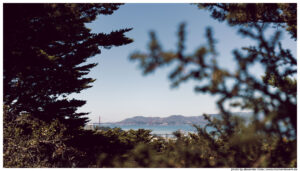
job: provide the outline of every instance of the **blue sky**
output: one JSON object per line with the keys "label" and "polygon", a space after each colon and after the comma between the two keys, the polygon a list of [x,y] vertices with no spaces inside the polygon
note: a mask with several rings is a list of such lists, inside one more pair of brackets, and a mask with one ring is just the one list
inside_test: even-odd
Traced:
{"label": "blue sky", "polygon": [[[184,21],[187,25],[186,30],[187,30],[186,53],[191,53],[198,47],[206,43],[205,30],[209,25],[213,29],[214,35],[218,42],[216,46],[219,53],[219,61],[225,68],[232,68],[234,65],[232,50],[239,47],[254,44],[251,40],[243,38],[237,34],[237,29],[229,26],[225,23],[221,23],[211,18],[208,11],[203,10],[199,10],[196,6],[188,4],[125,4],[113,14],[108,16],[99,16],[93,23],[86,25],[95,33],[101,32],[108,33],[114,30],[125,28],[134,28],[129,32],[125,34],[135,41],[128,45],[120,47],[114,47],[110,49],[101,49],[102,53],[90,59],[88,62],[95,62],[99,63],[97,67],[93,68],[88,76],[97,79],[93,84],[93,87],[78,94],[71,96],[80,99],[87,100],[87,104],[78,111],[90,112],[89,117],[92,122],[97,122],[100,115],[101,121],[106,122],[119,121],[126,118],[139,115],[157,117],[155,116],[163,117],[174,115],[196,116],[205,113],[211,114],[218,112],[215,102],[217,98],[207,94],[196,94],[193,90],[196,82],[189,82],[181,84],[179,88],[171,89],[169,81],[167,77],[169,72],[172,68],[166,68],[158,69],[155,73],[145,76],[142,75],[142,71],[138,68],[138,64],[129,60],[129,55],[136,51],[140,51],[145,52],[149,41],[149,31],[153,30],[156,31],[158,38],[164,49],[169,50],[176,50],[177,37],[176,34],[180,23]],[[296,55],[296,42],[290,39],[290,35],[284,34],[282,41],[284,47],[289,48]],[[257,73],[259,76],[259,68]]]}

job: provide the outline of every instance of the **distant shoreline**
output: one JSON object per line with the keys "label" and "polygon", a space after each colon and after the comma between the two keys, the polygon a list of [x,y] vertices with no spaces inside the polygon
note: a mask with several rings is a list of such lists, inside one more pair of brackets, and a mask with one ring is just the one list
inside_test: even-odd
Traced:
{"label": "distant shoreline", "polygon": [[[136,116],[124,119],[124,120],[117,122],[108,122],[100,123],[100,124],[107,125],[124,125],[122,126],[129,125],[149,125],[154,126],[173,125],[182,125],[186,124],[193,125],[193,124],[200,125],[205,125],[209,122],[202,116],[204,115],[194,116],[172,115],[171,116],[165,117],[152,117]],[[252,114],[248,112],[237,112],[232,114],[248,118]],[[214,118],[220,118],[223,117],[219,114],[206,114]],[[88,123],[91,124],[99,124],[99,123],[95,122],[97,123]]]}

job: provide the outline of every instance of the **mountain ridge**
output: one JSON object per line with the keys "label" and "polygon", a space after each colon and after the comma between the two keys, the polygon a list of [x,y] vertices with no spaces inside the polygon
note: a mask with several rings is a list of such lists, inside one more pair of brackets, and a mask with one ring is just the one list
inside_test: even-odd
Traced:
{"label": "mountain ridge", "polygon": [[[204,116],[202,115],[196,116],[192,116],[174,115],[170,115],[172,116],[164,117],[152,117],[138,116],[130,117],[118,122],[111,122],[106,124],[126,125],[174,125],[193,124],[206,124],[207,122],[204,118]],[[210,116],[215,117],[219,117],[222,115],[216,114],[210,114]]]}
{"label": "mountain ridge", "polygon": [[[204,125],[208,123],[207,119],[206,121],[203,115],[195,116],[172,115],[171,115],[167,117],[152,117],[138,116],[130,117],[118,122],[107,122],[102,124],[122,125],[124,126],[127,125],[180,125],[189,124]],[[252,116],[251,112],[235,112],[237,113],[233,113],[233,115],[238,116],[240,116],[246,119],[250,119],[251,115]],[[221,118],[221,114],[207,114],[213,118]]]}

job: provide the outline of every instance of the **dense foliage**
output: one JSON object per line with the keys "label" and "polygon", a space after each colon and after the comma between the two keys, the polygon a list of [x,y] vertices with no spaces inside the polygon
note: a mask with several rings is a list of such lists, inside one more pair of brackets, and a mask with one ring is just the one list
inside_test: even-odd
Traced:
{"label": "dense foliage", "polygon": [[95,20],[97,15],[109,15],[119,8],[120,4],[4,4],[4,85],[4,104],[11,120],[13,120],[22,113],[28,113],[44,121],[49,122],[57,119],[68,127],[68,131],[73,129],[77,129],[82,126],[87,122],[87,113],[76,113],[77,108],[85,104],[85,101],[74,99],[70,99],[66,96],[72,93],[78,93],[83,90],[90,87],[94,79],[84,77],[89,73],[90,69],[96,66],[96,63],[85,63],[87,59],[101,53],[99,47],[107,47],[124,45],[133,41],[123,35],[131,29],[124,29],[113,31],[109,34],[101,33],[93,33],[84,25]]}
{"label": "dense foliage", "polygon": [[[100,53],[99,46],[106,47],[125,45],[133,41],[123,35],[131,29],[116,30],[108,34],[91,32],[84,24],[94,20],[98,14],[109,15],[119,8],[120,4],[4,4],[4,104],[3,108],[4,124],[4,146],[3,155],[4,167],[297,167],[297,153],[297,115],[297,89],[296,70],[297,60],[288,49],[284,49],[280,42],[280,31],[276,31],[273,36],[266,38],[265,32],[269,25],[273,23],[287,26],[287,30],[296,40],[296,4],[200,4],[201,8],[205,8],[212,12],[212,16],[220,21],[227,20],[232,25],[240,25],[239,34],[255,41],[256,45],[235,50],[234,55],[237,66],[235,71],[220,67],[217,60],[218,55],[212,30],[208,28],[206,32],[207,44],[198,48],[193,54],[184,53],[186,35],[184,23],[180,27],[178,33],[179,38],[177,51],[164,51],[152,31],[149,52],[132,54],[131,59],[139,62],[145,74],[150,73],[161,67],[174,63],[177,67],[169,74],[173,86],[178,86],[183,82],[193,79],[198,81],[195,91],[219,96],[217,104],[223,117],[219,119],[205,115],[209,123],[206,127],[199,128],[196,124],[197,132],[184,135],[180,132],[174,132],[174,138],[168,139],[151,135],[151,131],[145,129],[124,131],[119,128],[109,129],[101,126],[95,130],[86,130],[82,129],[87,120],[86,113],[76,113],[76,109],[84,104],[84,100],[68,99],[68,94],[77,93],[91,86],[93,79],[84,77],[96,64],[85,64],[87,59]],[[254,114],[251,121],[232,115],[228,105],[234,108],[246,109]],[[262,65],[265,72],[259,78],[249,72],[254,64]],[[214,127],[213,131],[206,132],[207,127]]]}
{"label": "dense foliage", "polygon": [[235,25],[242,26],[240,25],[248,26],[252,26],[258,23],[271,23],[275,27],[281,27],[285,28],[290,33],[292,38],[297,39],[297,3],[207,3],[205,4],[196,4],[201,9],[206,9],[211,12],[211,16],[219,21],[227,21],[230,25],[235,26]]}
{"label": "dense foliage", "polygon": [[[15,4],[9,3],[4,5],[4,55],[3,80],[4,94],[3,98],[4,110],[4,156],[4,166],[17,167],[50,167],[63,166],[67,167],[71,165],[58,164],[59,160],[54,161],[51,150],[45,156],[38,159],[30,159],[25,152],[10,150],[10,147],[18,147],[18,149],[27,149],[29,141],[37,139],[38,134],[37,130],[43,129],[50,130],[52,124],[58,124],[62,126],[54,129],[51,133],[63,140],[71,138],[83,127],[88,120],[86,116],[89,113],[77,112],[77,108],[85,104],[85,101],[81,100],[67,98],[72,93],[78,93],[83,90],[90,87],[94,79],[85,77],[89,73],[90,69],[96,66],[96,63],[86,63],[87,59],[101,53],[99,47],[109,48],[113,46],[120,46],[133,42],[123,34],[132,29],[122,29],[114,31],[110,33],[93,33],[85,24],[91,22],[96,19],[97,15],[109,15],[119,8],[120,4]],[[28,129],[22,124],[18,124],[18,120],[23,120],[26,115],[30,116],[27,122],[32,125],[37,124],[38,128],[33,130],[29,130],[28,135],[23,135],[22,129]],[[33,147],[38,153],[31,155],[39,155],[44,147],[38,145]],[[31,161],[27,162],[18,159],[21,156]],[[54,147],[56,140],[51,141]],[[64,134],[59,133],[65,129]],[[43,161],[43,163],[35,161]],[[18,154],[24,154],[24,156]]]}
{"label": "dense foliage", "polygon": [[266,136],[263,134],[257,134],[248,136],[244,136],[250,131],[242,125],[240,125],[240,131],[235,132],[233,137],[224,136],[216,138],[199,127],[197,132],[184,135],[178,131],[174,133],[175,137],[168,139],[154,137],[146,133],[141,135],[144,140],[151,140],[149,141],[141,141],[137,142],[136,136],[132,136],[130,132],[136,132],[147,131],[145,130],[140,130],[136,131],[130,130],[125,138],[126,133],[118,134],[119,139],[127,140],[118,145],[124,148],[124,145],[131,141],[134,146],[125,150],[124,153],[109,156],[106,154],[100,154],[96,167],[173,167],[177,168],[206,167],[290,167],[296,167],[296,154],[290,155],[291,156],[285,154],[290,153],[296,148],[295,141],[291,141],[286,139],[282,141],[275,136]]}

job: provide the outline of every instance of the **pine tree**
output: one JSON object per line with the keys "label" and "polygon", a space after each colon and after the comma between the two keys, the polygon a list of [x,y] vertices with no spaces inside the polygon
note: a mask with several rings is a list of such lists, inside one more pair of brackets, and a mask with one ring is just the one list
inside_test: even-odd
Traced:
{"label": "pine tree", "polygon": [[121,4],[4,4],[4,103],[8,121],[13,121],[23,113],[27,113],[46,122],[58,120],[64,124],[68,130],[76,129],[84,125],[89,119],[85,116],[89,113],[80,113],[76,112],[77,108],[85,104],[84,100],[69,99],[68,96],[72,93],[78,93],[87,88],[91,87],[91,83],[95,81],[94,79],[85,77],[89,72],[98,63],[86,63],[87,59],[101,53],[99,47],[109,48],[113,46],[121,46],[133,42],[123,34],[131,30],[131,28],[127,28],[114,31],[108,34],[102,33],[93,33],[85,24],[94,21],[98,15],[110,15],[119,8]]}
{"label": "pine tree", "polygon": [[290,33],[292,38],[297,39],[297,3],[205,3],[203,4],[197,4],[200,9],[206,9],[211,12],[211,16],[219,21],[226,21],[232,26],[238,25],[239,26],[253,26],[258,23],[272,23],[274,27],[281,27],[285,28]]}

